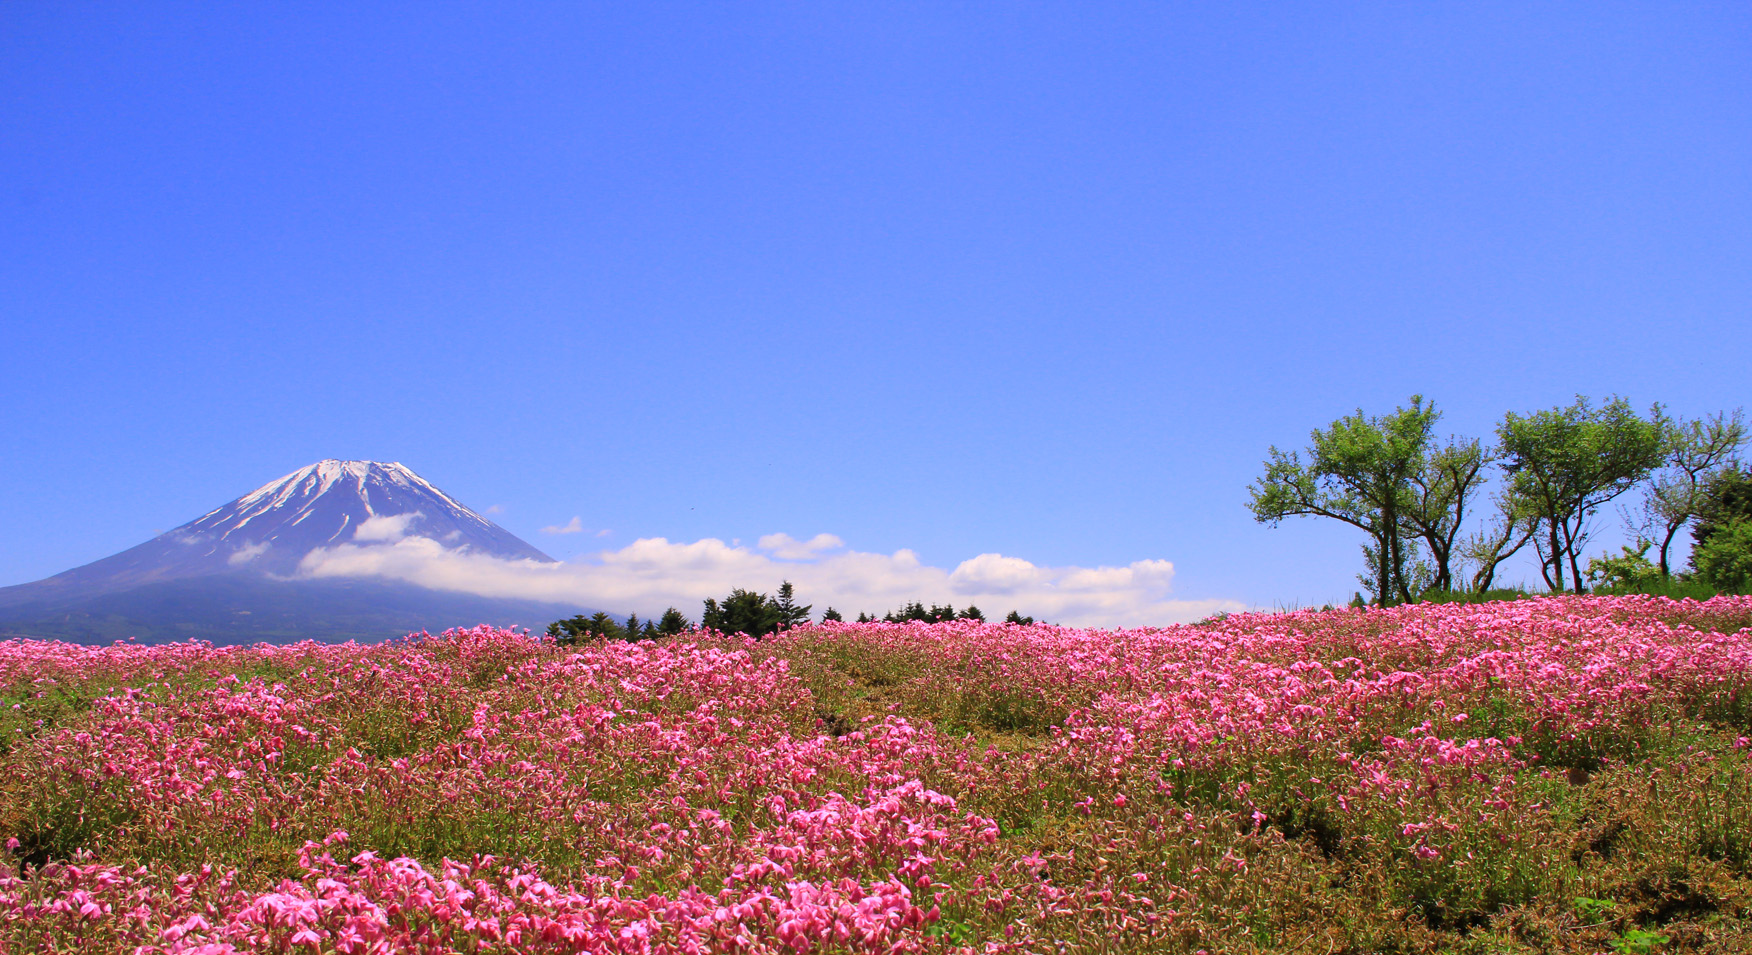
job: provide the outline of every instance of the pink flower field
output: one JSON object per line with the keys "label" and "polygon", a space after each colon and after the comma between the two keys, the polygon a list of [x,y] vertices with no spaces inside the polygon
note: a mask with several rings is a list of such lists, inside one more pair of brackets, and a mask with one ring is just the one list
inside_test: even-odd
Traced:
{"label": "pink flower field", "polygon": [[11,858],[0,880],[0,952],[284,953],[495,952],[1571,952],[1752,950],[1752,598],[1556,597],[1484,604],[1232,616],[1200,625],[1117,631],[976,624],[819,624],[757,642],[702,632],[666,641],[561,647],[525,634],[478,627],[377,645],[81,647],[33,640],[0,642],[0,832]]}

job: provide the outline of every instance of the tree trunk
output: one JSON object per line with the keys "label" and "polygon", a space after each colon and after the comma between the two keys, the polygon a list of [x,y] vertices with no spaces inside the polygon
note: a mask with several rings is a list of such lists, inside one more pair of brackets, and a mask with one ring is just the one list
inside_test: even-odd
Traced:
{"label": "tree trunk", "polygon": [[1391,599],[1391,572],[1389,564],[1389,542],[1384,536],[1378,535],[1377,564],[1377,598],[1382,607],[1389,606]]}
{"label": "tree trunk", "polygon": [[1669,553],[1671,542],[1684,523],[1670,526],[1661,544],[1659,555],[1659,569],[1663,578],[1670,577]]}
{"label": "tree trunk", "polygon": [[1586,592],[1583,578],[1578,565],[1578,546],[1575,535],[1581,532],[1587,516],[1578,508],[1577,526],[1573,533],[1566,522],[1564,527],[1565,549],[1571,573],[1571,583],[1576,594],[1582,594]]}
{"label": "tree trunk", "polygon": [[1473,588],[1474,592],[1481,595],[1489,590],[1490,586],[1494,581],[1494,575],[1497,564],[1497,560],[1493,559],[1484,564],[1475,575],[1473,582]]}
{"label": "tree trunk", "polygon": [[[1545,574],[1546,584],[1555,592],[1561,592],[1565,590],[1562,554],[1559,543],[1559,532],[1556,520],[1550,520],[1549,525],[1549,543],[1550,549],[1547,564],[1552,570]],[[1554,571],[1555,579],[1551,576]]]}
{"label": "tree trunk", "polygon": [[1408,603],[1412,600],[1405,574],[1403,542],[1397,508],[1390,497],[1389,502],[1383,506],[1383,515],[1386,526],[1391,537],[1391,571],[1399,603]]}

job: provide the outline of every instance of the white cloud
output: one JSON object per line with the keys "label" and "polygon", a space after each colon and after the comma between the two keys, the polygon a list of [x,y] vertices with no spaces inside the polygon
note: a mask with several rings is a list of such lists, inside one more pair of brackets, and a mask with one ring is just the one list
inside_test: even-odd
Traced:
{"label": "white cloud", "polygon": [[435,540],[413,537],[367,546],[349,544],[313,551],[301,562],[300,574],[313,577],[374,576],[408,581],[429,587],[492,596],[545,600],[655,617],[670,605],[697,619],[702,599],[722,596],[737,587],[772,593],[784,579],[795,583],[799,599],[812,604],[817,614],[831,605],[849,617],[863,611],[878,615],[915,600],[930,604],[978,605],[991,618],[1013,610],[1058,623],[1085,626],[1143,626],[1195,620],[1220,610],[1244,610],[1242,603],[1225,600],[1177,601],[1170,596],[1174,567],[1166,560],[1144,560],[1121,567],[1051,567],[997,554],[981,554],[950,570],[925,564],[910,549],[882,554],[846,550],[837,536],[822,534],[803,542],[779,533],[762,537],[757,550],[709,537],[689,544],[651,537],[565,563],[508,560],[447,548]]}
{"label": "white cloud", "polygon": [[504,507],[498,504],[494,504],[486,508],[483,513],[488,514],[499,514],[504,512]]}
{"label": "white cloud", "polygon": [[364,521],[357,527],[353,536],[354,540],[364,542],[380,541],[393,543],[407,536],[409,525],[424,515],[417,511],[391,516],[374,516]]}
{"label": "white cloud", "polygon": [[763,536],[758,539],[758,547],[783,560],[808,560],[814,558],[819,552],[843,548],[845,543],[837,536],[825,533],[818,534],[807,541],[799,541],[782,532]]}
{"label": "white cloud", "polygon": [[1042,570],[1026,560],[988,553],[962,562],[949,576],[950,585],[960,593],[977,593],[1010,594],[1045,582]]}
{"label": "white cloud", "polygon": [[580,533],[585,530],[579,516],[574,516],[566,525],[552,525],[541,528],[541,533],[556,535],[562,535]]}
{"label": "white cloud", "polygon": [[270,542],[264,541],[243,546],[239,548],[227,558],[227,563],[234,566],[243,564],[261,555],[270,547]]}

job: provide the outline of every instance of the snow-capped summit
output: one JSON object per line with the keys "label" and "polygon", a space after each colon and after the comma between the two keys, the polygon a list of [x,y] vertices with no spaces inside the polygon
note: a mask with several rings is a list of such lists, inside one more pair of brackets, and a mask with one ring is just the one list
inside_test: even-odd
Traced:
{"label": "snow-capped summit", "polygon": [[[399,463],[325,460],[294,471],[190,522],[128,550],[37,582],[0,588],[0,637],[21,635],[103,643],[122,638],[146,641],[199,638],[220,643],[280,642],[305,639],[383,639],[417,631],[487,623],[541,628],[553,620],[595,610],[575,604],[480,596],[367,576],[310,578],[299,573],[301,560],[318,548],[385,548],[406,546],[410,538],[428,538],[449,549],[505,559],[548,562],[552,559],[454,499]],[[429,555],[431,544],[415,540],[414,547]]]}
{"label": "snow-capped summit", "polygon": [[306,554],[319,547],[390,542],[403,537],[428,537],[452,549],[462,549],[497,557],[548,562],[552,559],[449,496],[401,464],[329,459],[301,468],[160,537],[198,550],[204,558],[223,559],[228,567],[247,566],[276,573],[291,573]]}
{"label": "snow-capped summit", "polygon": [[447,547],[502,558],[554,562],[551,558],[452,498],[402,464],[328,459],[300,468],[190,522],[128,550],[24,587],[73,592],[113,592],[155,582],[219,574],[294,577],[303,558],[317,548],[344,546],[385,546],[407,537],[427,537]]}

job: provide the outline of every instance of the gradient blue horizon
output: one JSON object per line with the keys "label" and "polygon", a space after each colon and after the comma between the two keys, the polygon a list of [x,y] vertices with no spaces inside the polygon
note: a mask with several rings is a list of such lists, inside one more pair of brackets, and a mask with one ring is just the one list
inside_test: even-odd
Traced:
{"label": "gradient blue horizon", "polygon": [[[1421,393],[1446,411],[1442,430],[1485,436],[1500,416],[1614,394],[1690,416],[1746,405],[1752,242],[1752,8],[1743,4],[1633,5],[838,5],[376,4],[305,6],[0,4],[0,406],[0,586],[34,580],[126,548],[323,457],[398,461],[558,558],[659,535],[675,540],[834,533],[858,551],[912,550],[939,567],[992,551],[1055,567],[1173,560],[1176,597],[1279,606],[1342,600],[1357,588],[1360,536],[1322,521],[1257,526],[1244,505],[1268,446],[1300,447],[1311,430],[1355,409],[1381,414]],[[542,535],[574,518],[609,535]],[[1602,513],[1599,550],[1614,543],[1617,515]]]}

